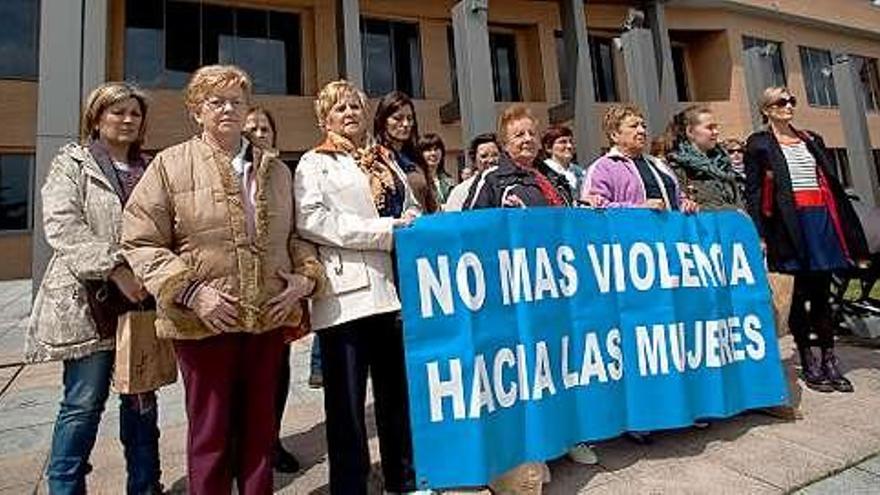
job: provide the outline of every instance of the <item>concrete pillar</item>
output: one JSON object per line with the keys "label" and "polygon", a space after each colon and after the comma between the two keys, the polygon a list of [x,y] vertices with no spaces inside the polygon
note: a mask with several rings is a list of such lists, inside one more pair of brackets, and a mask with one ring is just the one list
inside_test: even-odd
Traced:
{"label": "concrete pillar", "polygon": [[835,54],[832,68],[842,125],[846,142],[847,152],[853,186],[861,200],[875,207],[880,205],[880,184],[874,164],[871,142],[866,113],[867,110],[857,61],[845,54]]}
{"label": "concrete pillar", "polygon": [[339,66],[339,75],[360,88],[364,89],[361,36],[360,27],[360,11],[359,0],[336,0],[337,30],[337,42]]}
{"label": "concrete pillar", "polygon": [[584,0],[560,0],[560,14],[562,22],[566,59],[559,63],[564,63],[571,69],[567,71],[569,87],[574,89],[574,103],[567,106],[573,113],[578,161],[583,165],[591,163],[599,154],[601,145],[597,137],[600,133],[593,132],[592,126],[598,125],[593,116],[593,105],[595,101],[592,66],[584,4]]}
{"label": "concrete pillar", "polygon": [[745,51],[743,56],[748,98],[753,130],[760,130],[763,126],[763,119],[759,107],[759,102],[765,89],[774,85],[772,55],[771,50],[776,50],[772,44],[764,47],[752,47]]}
{"label": "concrete pillar", "polygon": [[462,144],[465,148],[474,136],[486,132],[494,132],[496,115],[492,76],[487,19],[488,9],[488,0],[461,0],[452,9],[452,14],[459,100],[459,109],[462,131]]}
{"label": "concrete pillar", "polygon": [[83,100],[87,97],[91,90],[107,80],[108,42],[107,37],[109,22],[108,0],[85,0],[83,7],[83,42],[82,65],[82,96]]}
{"label": "concrete pillar", "polygon": [[660,86],[659,79],[652,76],[658,72],[654,48],[654,39],[650,30],[636,26],[621,34],[621,41],[627,76],[627,84],[630,100],[644,112],[650,136],[657,136],[663,132],[668,120],[667,114],[660,98]]}
{"label": "concrete pillar", "polygon": [[82,97],[88,89],[83,86],[84,81],[93,82],[95,77],[84,70],[94,71],[100,65],[103,78],[106,56],[106,45],[101,45],[96,39],[106,40],[106,20],[103,29],[94,28],[86,32],[86,13],[99,13],[102,3],[104,8],[103,17],[106,19],[106,0],[67,0],[41,3],[39,72],[34,190],[34,221],[32,247],[32,281],[35,293],[52,252],[46,241],[43,227],[42,202],[40,191],[52,160],[59,148],[68,142],[78,140],[78,134]]}
{"label": "concrete pillar", "polygon": [[649,0],[645,6],[646,21],[653,37],[654,47],[654,55],[657,67],[657,73],[660,82],[659,86],[661,109],[664,115],[664,122],[668,122],[671,118],[678,103],[678,94],[673,62],[670,37],[665,15],[665,4],[668,0]]}

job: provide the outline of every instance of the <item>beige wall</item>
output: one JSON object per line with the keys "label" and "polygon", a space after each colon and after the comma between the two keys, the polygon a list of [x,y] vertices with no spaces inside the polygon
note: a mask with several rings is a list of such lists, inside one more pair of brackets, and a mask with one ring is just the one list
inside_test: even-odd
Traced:
{"label": "beige wall", "polygon": [[[717,112],[727,136],[747,136],[751,120],[746,95],[741,39],[744,34],[782,42],[790,88],[802,103],[798,110],[798,124],[822,133],[830,146],[845,147],[838,110],[808,107],[797,45],[830,48],[880,59],[880,9],[870,7],[867,0],[776,0],[777,10],[770,10],[766,0],[729,0],[724,8],[696,8],[670,7],[667,12],[668,27],[685,40],[693,99],[705,101]],[[334,0],[209,0],[213,3],[283,9],[301,14],[304,96],[259,96],[256,101],[274,111],[279,124],[279,148],[288,152],[308,150],[320,137],[313,118],[312,101],[318,87],[337,77],[336,14]],[[413,21],[419,24],[425,99],[415,102],[422,132],[439,132],[453,156],[462,148],[460,125],[440,123],[439,110],[452,96],[446,33],[454,0],[360,0],[363,16]],[[554,32],[561,28],[555,1],[492,0],[489,15],[490,25],[516,35],[522,96],[545,126],[548,121],[548,109],[560,101]],[[37,86],[34,82],[0,81],[0,104],[4,118],[0,120],[0,152],[34,152]],[[196,131],[185,114],[180,90],[153,90],[149,122],[148,147],[156,150],[182,140]],[[30,235],[0,234],[0,250],[10,261],[0,266],[0,278],[28,276],[30,267]],[[109,51],[108,69],[111,79],[122,79],[124,55],[124,0],[110,0]],[[618,33],[626,14],[627,2],[588,3],[585,7],[590,31],[606,34]],[[880,149],[880,113],[869,114],[869,125],[874,146]],[[626,82],[622,64],[618,64],[618,93],[626,99]],[[597,125],[590,131],[599,137],[598,122],[607,104],[595,104],[592,112]]]}

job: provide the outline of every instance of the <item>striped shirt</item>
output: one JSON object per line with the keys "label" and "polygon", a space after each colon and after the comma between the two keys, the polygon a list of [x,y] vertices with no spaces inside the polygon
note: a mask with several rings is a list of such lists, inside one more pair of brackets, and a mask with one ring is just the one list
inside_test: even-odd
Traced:
{"label": "striped shirt", "polygon": [[817,172],[817,164],[815,159],[806,146],[805,142],[799,142],[798,144],[792,145],[780,145],[787,163],[791,180],[793,191],[818,190],[819,186]]}

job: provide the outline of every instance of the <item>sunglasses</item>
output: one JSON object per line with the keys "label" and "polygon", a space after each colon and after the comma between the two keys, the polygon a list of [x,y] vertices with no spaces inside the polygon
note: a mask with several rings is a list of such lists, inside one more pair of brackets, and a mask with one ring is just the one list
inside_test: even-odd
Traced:
{"label": "sunglasses", "polygon": [[797,100],[795,96],[791,96],[787,98],[782,98],[774,102],[771,106],[781,108],[783,108],[790,104],[793,108],[797,106]]}
{"label": "sunglasses", "polygon": [[734,148],[728,150],[728,154],[739,153],[741,154],[745,152],[744,151],[742,148]]}

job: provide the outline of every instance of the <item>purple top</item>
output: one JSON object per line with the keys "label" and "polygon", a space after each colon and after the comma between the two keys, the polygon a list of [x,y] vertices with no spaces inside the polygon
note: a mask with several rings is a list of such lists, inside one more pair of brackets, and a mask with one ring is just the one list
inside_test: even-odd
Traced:
{"label": "purple top", "polygon": [[[625,156],[616,148],[612,148],[609,152],[592,163],[587,171],[581,191],[581,199],[585,201],[588,195],[598,196],[609,202],[604,207],[615,208],[629,208],[642,206],[647,201],[645,185],[633,160]],[[644,155],[645,159],[651,163],[657,171],[670,178],[675,185],[675,189],[670,198],[664,198],[667,205],[679,205],[685,197],[680,190],[676,176],[663,161],[648,155]],[[660,176],[657,182],[661,182]]]}

